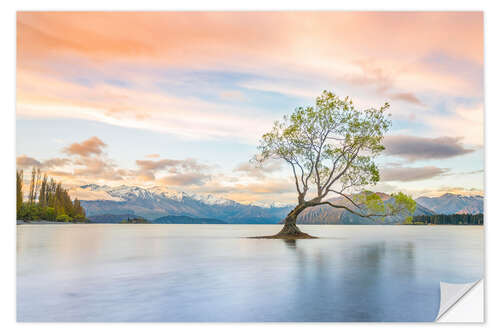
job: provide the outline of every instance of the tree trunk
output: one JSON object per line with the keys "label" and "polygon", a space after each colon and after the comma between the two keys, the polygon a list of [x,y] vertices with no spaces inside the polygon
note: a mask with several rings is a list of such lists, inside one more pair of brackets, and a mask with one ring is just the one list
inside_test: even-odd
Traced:
{"label": "tree trunk", "polygon": [[304,233],[297,227],[296,222],[298,216],[303,210],[307,208],[307,205],[301,204],[296,207],[289,213],[285,219],[284,225],[282,229],[279,233],[275,235],[278,238],[315,238],[305,233]]}
{"label": "tree trunk", "polygon": [[275,235],[269,236],[265,236],[249,237],[254,238],[260,239],[258,238],[269,239],[283,239],[288,240],[295,239],[299,239],[318,238],[309,235],[309,234],[303,232],[298,228],[296,224],[296,220],[299,214],[305,209],[312,204],[302,203],[297,206],[289,213],[285,219],[284,225],[281,231]]}
{"label": "tree trunk", "polygon": [[298,214],[295,213],[295,208],[293,211],[289,213],[285,219],[284,225],[282,229],[278,234],[279,235],[291,235],[302,234],[302,233],[296,224],[296,221]]}

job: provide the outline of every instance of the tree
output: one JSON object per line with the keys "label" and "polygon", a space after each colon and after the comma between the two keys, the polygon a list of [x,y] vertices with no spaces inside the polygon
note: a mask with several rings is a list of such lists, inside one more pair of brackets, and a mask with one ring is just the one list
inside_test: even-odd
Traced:
{"label": "tree", "polygon": [[40,186],[39,194],[38,199],[39,197],[39,204],[43,207],[47,206],[47,189],[48,181],[47,174],[44,174],[43,179]]}
{"label": "tree", "polygon": [[[382,142],[385,133],[389,130],[391,123],[386,114],[390,104],[386,103],[381,107],[357,110],[349,97],[342,99],[331,92],[325,91],[316,100],[315,106],[298,107],[291,116],[285,116],[282,121],[275,122],[271,131],[263,135],[258,148],[259,153],[255,156],[254,161],[261,163],[269,159],[279,159],[285,161],[293,172],[295,187],[298,194],[298,204],[285,218],[283,229],[274,238],[306,238],[310,236],[300,231],[296,224],[296,220],[300,213],[311,206],[326,205],[343,209],[362,217],[373,218],[382,218],[403,213],[411,216],[417,204],[408,196],[402,193],[392,194],[390,200],[385,202],[375,193],[361,190],[364,186],[375,185],[380,179],[378,169],[374,159],[385,149]],[[333,204],[325,199],[329,194],[344,197],[345,204]],[[354,191],[360,192],[353,196]]]}
{"label": "tree", "polygon": [[16,207],[18,219],[31,220],[37,220],[42,219],[50,221],[61,220],[68,221],[85,222],[87,221],[84,208],[81,206],[81,202],[76,198],[72,201],[67,190],[63,188],[62,183],[58,183],[52,178],[48,178],[47,174],[42,175],[41,170],[33,167],[28,192],[28,199],[27,203],[23,203],[23,170],[16,171],[16,194],[17,198]]}
{"label": "tree", "polygon": [[80,222],[84,222],[86,219],[84,210],[80,203],[80,202],[76,197],[73,202],[73,207],[74,217],[75,221]]}
{"label": "tree", "polygon": [[40,186],[41,180],[41,173],[40,168],[37,168],[33,167],[31,177],[29,190],[29,194],[28,201],[31,206],[35,203],[36,203],[38,192]]}
{"label": "tree", "polygon": [[23,203],[23,170],[16,170],[16,215],[18,219],[19,219],[21,215],[21,211]]}

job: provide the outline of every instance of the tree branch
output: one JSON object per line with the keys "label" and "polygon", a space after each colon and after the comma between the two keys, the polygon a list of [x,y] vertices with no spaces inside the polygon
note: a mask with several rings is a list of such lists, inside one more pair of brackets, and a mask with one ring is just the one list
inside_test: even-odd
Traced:
{"label": "tree branch", "polygon": [[348,200],[350,202],[356,207],[360,210],[362,210],[362,208],[350,198],[350,197],[343,193],[338,191],[332,190],[328,190],[331,192],[338,194],[342,196]]}
{"label": "tree branch", "polygon": [[337,208],[344,209],[358,216],[367,218],[378,217],[386,217],[391,215],[385,214],[363,214],[359,212],[357,212],[348,207],[343,205],[339,205],[333,204],[332,203],[328,201],[323,201],[325,202],[322,202],[311,204],[311,206],[317,206],[326,204],[334,208]]}

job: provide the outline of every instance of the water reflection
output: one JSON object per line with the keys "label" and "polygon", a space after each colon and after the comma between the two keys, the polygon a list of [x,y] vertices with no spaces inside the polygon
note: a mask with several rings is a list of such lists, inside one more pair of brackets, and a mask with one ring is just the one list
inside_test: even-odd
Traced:
{"label": "water reflection", "polygon": [[[302,314],[298,314],[316,321],[327,316],[337,321],[380,321],[389,320],[402,321],[415,320],[395,312],[391,313],[384,310],[392,308],[391,304],[397,303],[416,312],[426,312],[430,316],[437,310],[435,302],[426,309],[419,308],[420,303],[410,298],[402,299],[400,296],[412,288],[418,288],[415,284],[415,245],[413,241],[399,242],[378,241],[341,248],[340,256],[326,252],[324,247],[311,248],[304,240],[283,240],[287,249],[291,250],[295,258],[295,269],[290,278],[294,280],[296,298],[295,303],[303,303],[301,308]],[[388,284],[388,276],[396,276],[400,277]],[[320,240],[324,242],[335,242],[335,240]],[[315,304],[324,304],[320,308]],[[307,300],[313,300],[310,304]]]}
{"label": "water reflection", "polygon": [[296,248],[297,240],[291,239],[284,239],[282,240],[288,248],[294,249]]}
{"label": "water reflection", "polygon": [[86,226],[18,227],[17,294],[18,320],[23,321],[432,321],[437,313],[440,281],[465,282],[482,276],[483,267],[482,248],[482,227],[436,227],[432,229],[423,227],[357,227],[331,226],[311,227],[308,233],[325,234],[324,238],[308,240],[276,240],[246,239],[241,236],[256,234],[272,234],[271,226],[206,226],[162,225]]}

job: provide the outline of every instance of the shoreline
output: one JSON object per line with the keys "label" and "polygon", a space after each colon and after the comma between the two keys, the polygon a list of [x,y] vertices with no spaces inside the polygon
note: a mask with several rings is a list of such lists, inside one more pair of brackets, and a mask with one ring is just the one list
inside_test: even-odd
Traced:
{"label": "shoreline", "polygon": [[[75,225],[90,224],[97,225],[101,224],[124,225],[228,225],[262,225],[279,226],[282,224],[268,224],[246,223],[233,223],[217,224],[197,223],[199,224],[191,223],[124,223],[90,222],[67,222],[47,221],[43,220],[39,221],[30,221],[16,220],[16,225]],[[484,226],[484,224],[297,224],[303,226],[441,226]],[[269,238],[274,236],[261,236],[259,237],[253,237],[256,238]]]}
{"label": "shoreline", "polygon": [[48,221],[43,220],[37,221],[30,221],[16,220],[16,225],[58,225],[77,224],[90,224],[86,222],[68,222]]}

